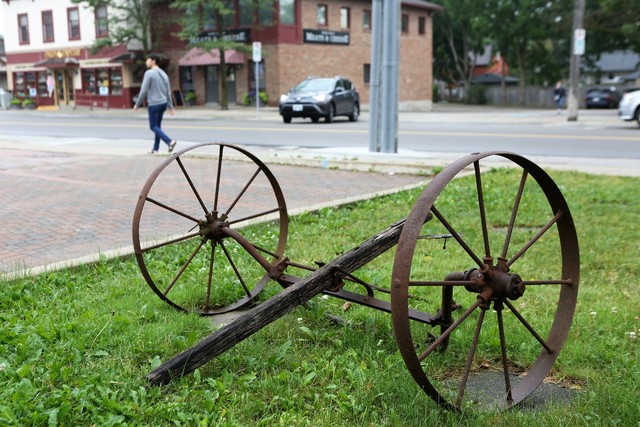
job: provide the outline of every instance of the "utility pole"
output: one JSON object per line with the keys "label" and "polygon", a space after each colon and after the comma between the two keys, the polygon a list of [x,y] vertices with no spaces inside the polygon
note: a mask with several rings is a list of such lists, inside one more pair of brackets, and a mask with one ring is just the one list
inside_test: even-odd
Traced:
{"label": "utility pole", "polygon": [[583,27],[583,20],[585,8],[585,0],[575,0],[573,17],[571,45],[570,70],[570,84],[568,98],[568,121],[577,121],[578,117],[578,111],[579,101],[578,97],[579,93],[580,65],[581,56],[584,52],[585,33]]}

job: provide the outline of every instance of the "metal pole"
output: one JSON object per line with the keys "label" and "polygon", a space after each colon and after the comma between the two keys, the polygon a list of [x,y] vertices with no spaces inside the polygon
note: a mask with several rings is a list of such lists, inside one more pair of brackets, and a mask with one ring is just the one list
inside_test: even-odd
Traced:
{"label": "metal pole", "polygon": [[568,96],[568,121],[577,121],[578,117],[578,111],[579,101],[578,97],[579,91],[580,67],[580,62],[581,56],[574,51],[575,47],[575,42],[576,30],[583,27],[583,19],[585,7],[585,3],[584,0],[575,0],[573,17],[571,42],[570,73],[570,84]]}
{"label": "metal pole", "polygon": [[398,23],[400,16],[399,12],[400,6],[398,0],[385,0],[383,3],[383,16],[385,17],[383,27],[383,40],[382,53],[383,57],[382,70],[382,128],[381,151],[388,153],[393,153],[397,152],[397,116],[398,102],[397,89],[398,67],[398,48],[399,44]]}
{"label": "metal pole", "polygon": [[256,118],[259,119],[259,104],[260,100],[259,95],[259,79],[258,74],[259,68],[259,64],[256,60],[255,63],[255,93],[256,113]]}
{"label": "metal pole", "polygon": [[372,0],[372,7],[371,38],[371,53],[370,76],[369,80],[370,88],[370,93],[369,108],[370,112],[369,123],[369,152],[379,152],[381,148],[380,145],[380,93],[381,55],[383,30],[382,13],[382,0]]}

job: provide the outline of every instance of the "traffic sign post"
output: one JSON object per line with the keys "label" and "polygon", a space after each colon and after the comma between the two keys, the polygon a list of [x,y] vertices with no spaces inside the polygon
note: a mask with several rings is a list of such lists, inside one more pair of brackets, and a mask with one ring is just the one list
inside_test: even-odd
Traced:
{"label": "traffic sign post", "polygon": [[573,54],[580,56],[585,53],[585,41],[586,33],[585,29],[577,28],[574,32],[574,39]]}
{"label": "traffic sign post", "polygon": [[257,118],[259,118],[259,100],[260,102],[259,93],[259,63],[261,60],[261,42],[253,42],[252,49],[253,47],[252,57],[254,64],[255,69],[254,73],[255,77],[255,92],[256,114]]}

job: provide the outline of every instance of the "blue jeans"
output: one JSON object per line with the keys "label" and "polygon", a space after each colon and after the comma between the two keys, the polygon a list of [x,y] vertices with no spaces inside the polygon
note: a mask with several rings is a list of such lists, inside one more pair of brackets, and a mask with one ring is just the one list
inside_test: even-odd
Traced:
{"label": "blue jeans", "polygon": [[156,105],[148,107],[149,126],[151,130],[155,134],[153,150],[158,152],[161,138],[168,146],[171,143],[172,139],[163,132],[161,128],[161,124],[163,115],[167,108],[167,103],[164,104]]}

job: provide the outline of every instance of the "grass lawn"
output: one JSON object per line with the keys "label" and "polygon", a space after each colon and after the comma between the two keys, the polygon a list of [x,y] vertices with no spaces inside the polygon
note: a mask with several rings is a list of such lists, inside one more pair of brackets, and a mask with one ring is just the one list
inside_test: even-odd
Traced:
{"label": "grass lawn", "polygon": [[[550,173],[570,205],[580,241],[581,273],[577,307],[567,342],[549,378],[575,392],[570,402],[550,402],[542,406],[501,411],[465,407],[461,412],[446,412],[421,391],[408,372],[395,343],[391,315],[353,304],[347,310],[342,300],[317,296],[307,308],[298,308],[189,375],[161,388],[149,385],[145,376],[161,363],[198,342],[212,331],[212,319],[178,312],[157,298],[146,284],[132,256],[0,283],[0,426],[142,425],[229,426],[384,426],[488,425],[557,426],[608,425],[639,426],[640,366],[638,358],[640,339],[640,260],[640,179],[554,171]],[[327,262],[407,215],[422,190],[414,190],[290,218],[286,255],[298,263]],[[429,371],[442,382],[465,361],[475,322],[470,321],[470,328],[458,330],[447,351],[429,360]],[[526,367],[538,350],[520,326],[506,323],[511,362]],[[436,261],[436,256],[450,257],[456,250],[452,240],[443,253],[443,241],[426,242],[439,250],[413,261],[417,268],[433,271],[439,281],[448,261]],[[542,292],[539,297],[514,301],[532,319],[551,317],[558,298]],[[388,288],[394,249],[360,273],[369,281]],[[497,361],[484,355],[495,349],[496,333],[483,331],[472,371]],[[498,194],[520,176],[498,169],[482,176]],[[450,183],[452,210],[475,184],[469,176]],[[521,209],[533,229],[538,228],[539,204],[536,200]],[[528,277],[542,274],[534,252],[521,262]],[[475,216],[462,209],[457,223],[465,230],[464,218]],[[342,317],[346,323],[337,326],[324,313]],[[272,295],[280,288],[271,283],[263,294]],[[499,229],[502,223],[489,217],[492,228]],[[544,255],[551,250],[544,241],[539,244]],[[508,188],[503,198],[514,197]]]}

